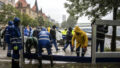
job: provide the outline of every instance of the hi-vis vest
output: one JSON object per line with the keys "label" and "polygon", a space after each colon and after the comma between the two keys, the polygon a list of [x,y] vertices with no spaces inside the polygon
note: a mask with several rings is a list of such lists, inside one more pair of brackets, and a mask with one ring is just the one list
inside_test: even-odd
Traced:
{"label": "hi-vis vest", "polygon": [[50,29],[52,28],[48,27],[47,29],[50,34]]}
{"label": "hi-vis vest", "polygon": [[72,30],[72,35],[74,35],[74,30]]}
{"label": "hi-vis vest", "polygon": [[62,32],[62,35],[66,35],[67,34],[67,30],[65,31],[64,29]]}

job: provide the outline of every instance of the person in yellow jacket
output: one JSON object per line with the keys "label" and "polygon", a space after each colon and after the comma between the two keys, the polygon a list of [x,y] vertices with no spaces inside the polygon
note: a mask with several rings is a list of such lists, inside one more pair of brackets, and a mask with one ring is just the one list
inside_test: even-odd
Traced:
{"label": "person in yellow jacket", "polygon": [[63,40],[63,45],[64,45],[66,41],[67,29],[63,29],[65,30],[61,31]]}
{"label": "person in yellow jacket", "polygon": [[48,27],[47,29],[50,34],[50,29],[52,28]]}
{"label": "person in yellow jacket", "polygon": [[80,46],[82,48],[82,52],[81,55],[83,58],[84,56],[84,55],[87,49],[88,43],[88,38],[85,32],[82,30],[77,26],[76,26],[74,30],[75,33],[72,38],[72,47],[74,47],[74,42],[76,39],[76,52],[77,56],[81,56],[78,54],[80,54]]}
{"label": "person in yellow jacket", "polygon": [[72,30],[72,35],[74,35],[74,30]]}

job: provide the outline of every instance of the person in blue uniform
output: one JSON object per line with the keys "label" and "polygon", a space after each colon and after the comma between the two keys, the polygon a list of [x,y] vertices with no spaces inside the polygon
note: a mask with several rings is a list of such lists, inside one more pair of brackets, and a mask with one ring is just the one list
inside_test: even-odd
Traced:
{"label": "person in blue uniform", "polygon": [[31,37],[32,37],[33,32],[32,27],[28,26],[26,28],[25,26],[24,32],[24,36]]}
{"label": "person in blue uniform", "polygon": [[10,41],[12,45],[13,54],[12,55],[12,68],[20,68],[19,63],[19,56],[20,58],[19,52],[22,48],[21,41],[21,34],[19,26],[20,24],[20,19],[16,17],[15,16],[13,23],[14,21],[14,27],[12,28],[10,34],[11,32],[10,36],[11,34]]}
{"label": "person in blue uniform", "polygon": [[52,54],[51,51],[51,46],[50,39],[51,41],[50,33],[44,28],[43,27],[38,35],[38,40],[39,38],[38,43],[38,52],[39,50],[38,55],[39,56],[43,55],[42,54],[42,48],[46,48],[49,56],[50,55]]}
{"label": "person in blue uniform", "polygon": [[11,28],[13,28],[13,23],[14,22],[10,21],[9,20],[8,25],[5,29],[5,42],[7,43],[8,47],[7,56],[10,57],[11,57],[11,49],[10,36]]}
{"label": "person in blue uniform", "polygon": [[25,27],[24,32],[24,36],[29,36],[29,30],[28,32],[27,27]]}

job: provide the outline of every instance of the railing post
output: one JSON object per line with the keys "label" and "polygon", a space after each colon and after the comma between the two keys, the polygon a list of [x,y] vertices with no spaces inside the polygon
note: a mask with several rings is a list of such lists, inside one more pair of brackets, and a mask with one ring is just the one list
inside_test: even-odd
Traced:
{"label": "railing post", "polygon": [[24,59],[23,55],[24,45],[23,41],[24,43],[24,36],[23,32],[24,34],[23,30],[23,26],[21,24],[20,28],[21,34],[21,39],[22,47],[23,47],[21,51],[20,49],[20,68],[23,68],[24,66],[24,60],[22,59]]}
{"label": "railing post", "polygon": [[39,65],[38,68],[42,68],[42,56],[38,56]]}
{"label": "railing post", "polygon": [[50,55],[50,59],[51,67],[53,67],[53,57],[54,56]]}
{"label": "railing post", "polygon": [[91,52],[92,60],[92,64],[95,64],[96,62],[96,29],[97,27],[94,23],[92,26],[92,45]]}

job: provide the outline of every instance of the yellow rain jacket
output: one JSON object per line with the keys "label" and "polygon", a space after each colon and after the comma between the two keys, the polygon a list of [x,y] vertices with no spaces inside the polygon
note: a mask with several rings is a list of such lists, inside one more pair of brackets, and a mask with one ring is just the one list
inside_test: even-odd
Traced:
{"label": "yellow rain jacket", "polygon": [[[85,32],[82,30],[77,26],[76,26],[74,30],[75,33],[72,38],[72,46],[74,46],[74,42],[76,39],[76,48],[80,47],[78,46],[83,47],[87,47],[88,45],[88,38]],[[78,35],[76,35],[76,32],[81,33]]]}
{"label": "yellow rain jacket", "polygon": [[49,33],[51,28],[49,26],[47,29]]}
{"label": "yellow rain jacket", "polygon": [[75,32],[73,31],[75,30],[72,30],[72,34],[73,36]]}

